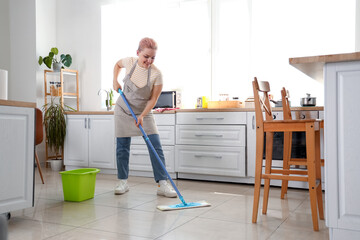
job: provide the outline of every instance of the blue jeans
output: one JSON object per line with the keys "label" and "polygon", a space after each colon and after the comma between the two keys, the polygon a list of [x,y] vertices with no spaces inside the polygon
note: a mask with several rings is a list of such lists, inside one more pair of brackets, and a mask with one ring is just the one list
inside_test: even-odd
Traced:
{"label": "blue jeans", "polygon": [[[129,157],[130,153],[131,137],[122,137],[117,139],[116,155],[117,161],[118,179],[128,179],[129,167]],[[160,180],[167,180],[167,176],[166,173],[161,166],[156,157],[150,148],[147,143],[148,150],[150,155],[150,158],[152,165],[154,176],[155,181],[157,182]],[[165,160],[162,148],[160,141],[160,138],[158,134],[152,134],[148,136],[150,141],[155,149],[161,160],[165,167]]]}

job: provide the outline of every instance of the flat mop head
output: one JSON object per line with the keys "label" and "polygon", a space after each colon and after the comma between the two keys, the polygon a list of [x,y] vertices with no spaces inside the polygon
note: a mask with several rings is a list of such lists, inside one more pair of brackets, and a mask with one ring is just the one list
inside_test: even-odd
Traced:
{"label": "flat mop head", "polygon": [[192,202],[184,204],[184,203],[172,205],[161,205],[157,206],[158,209],[162,211],[179,210],[183,209],[196,208],[203,207],[207,207],[211,206],[211,204],[205,201],[199,201],[197,202]]}

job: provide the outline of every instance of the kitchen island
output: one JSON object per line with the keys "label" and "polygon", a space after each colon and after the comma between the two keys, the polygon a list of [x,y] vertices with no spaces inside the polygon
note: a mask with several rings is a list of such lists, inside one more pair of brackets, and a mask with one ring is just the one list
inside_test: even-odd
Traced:
{"label": "kitchen island", "polygon": [[1,100],[0,101],[0,186],[0,214],[3,213],[22,209],[32,207],[34,203],[34,151],[35,117],[35,103]]}
{"label": "kitchen island", "polygon": [[360,81],[360,52],[351,53],[308,57],[290,58],[289,63],[307,75],[319,81],[324,82],[325,99],[324,103],[325,123],[324,121],[325,144],[325,184],[326,223],[329,228],[329,233],[330,239],[360,239],[360,189],[358,185],[360,181],[360,160],[359,162],[360,150],[358,142],[360,134],[360,126],[358,122],[360,118],[360,109],[356,103],[359,97]]}

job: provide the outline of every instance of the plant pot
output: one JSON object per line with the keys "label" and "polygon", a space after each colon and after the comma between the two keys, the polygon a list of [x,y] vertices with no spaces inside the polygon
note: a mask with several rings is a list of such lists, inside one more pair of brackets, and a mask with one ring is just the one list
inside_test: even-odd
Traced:
{"label": "plant pot", "polygon": [[50,162],[51,168],[53,171],[61,171],[62,169],[62,160],[60,159],[56,160],[51,160],[47,161]]}
{"label": "plant pot", "polygon": [[60,72],[62,65],[62,63],[53,63],[53,71],[56,72]]}

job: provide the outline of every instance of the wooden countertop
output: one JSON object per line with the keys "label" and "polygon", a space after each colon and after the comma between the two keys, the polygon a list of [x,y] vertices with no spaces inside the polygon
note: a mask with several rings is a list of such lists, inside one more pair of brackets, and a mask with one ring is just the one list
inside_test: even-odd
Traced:
{"label": "wooden countertop", "polygon": [[352,53],[335,54],[329,55],[321,55],[317,56],[301,57],[289,58],[289,62],[292,66],[296,68],[302,72],[316,80],[323,82],[323,68],[325,64],[325,63],[336,62],[356,61],[360,61],[360,52],[356,52]]}
{"label": "wooden countertop", "polygon": [[[175,113],[192,112],[254,112],[254,108],[215,108],[209,109],[205,108],[202,108],[198,109],[180,109],[168,111],[165,111],[161,113],[156,111],[153,111],[154,114],[171,114]],[[115,111],[79,111],[75,112],[66,112],[66,114],[71,115],[113,115]],[[325,107],[319,106],[315,107],[291,107],[292,112],[293,111],[323,111]],[[272,108],[273,111],[282,111],[281,107]]]}
{"label": "wooden countertop", "polygon": [[17,101],[7,100],[1,100],[0,98],[0,106],[10,106],[21,107],[36,108],[36,103],[28,102]]}

